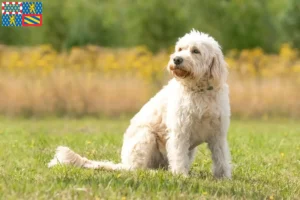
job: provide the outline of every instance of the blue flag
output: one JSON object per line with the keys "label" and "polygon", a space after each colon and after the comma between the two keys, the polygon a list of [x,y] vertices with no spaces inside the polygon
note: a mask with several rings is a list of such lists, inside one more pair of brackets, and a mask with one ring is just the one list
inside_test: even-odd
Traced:
{"label": "blue flag", "polygon": [[2,15],[2,26],[22,26],[22,15],[11,15],[5,14],[7,15]]}

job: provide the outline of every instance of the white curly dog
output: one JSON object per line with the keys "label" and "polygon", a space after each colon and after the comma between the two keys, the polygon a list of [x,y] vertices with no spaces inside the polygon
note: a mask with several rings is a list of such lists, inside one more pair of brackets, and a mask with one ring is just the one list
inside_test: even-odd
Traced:
{"label": "white curly dog", "polygon": [[66,147],[58,147],[55,155],[48,165],[50,167],[59,164],[69,164],[86,168],[114,170],[131,170],[139,168],[148,169],[166,168],[175,174],[181,174],[187,176],[190,168],[193,161],[196,148],[199,144],[206,142],[212,154],[213,166],[213,173],[216,178],[231,178],[230,153],[227,141],[227,133],[230,122],[229,88],[226,82],[228,71],[221,49],[217,41],[207,34],[193,30],[180,38],[176,44],[175,51],[170,57],[168,65],[168,71],[175,77],[168,84],[151,99],[142,108],[134,117],[124,135],[124,139],[121,156],[123,161],[117,164],[107,161],[95,161],[82,157]]}

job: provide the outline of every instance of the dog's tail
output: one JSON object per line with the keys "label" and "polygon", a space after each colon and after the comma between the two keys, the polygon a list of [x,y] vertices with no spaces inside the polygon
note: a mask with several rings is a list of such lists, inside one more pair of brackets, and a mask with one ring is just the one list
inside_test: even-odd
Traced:
{"label": "dog's tail", "polygon": [[86,158],[81,156],[73,151],[67,147],[61,146],[60,146],[56,149],[56,153],[53,159],[48,163],[48,168],[52,167],[56,165],[63,164],[71,165],[79,167],[95,169],[116,170],[130,170],[130,168],[120,163],[116,164],[112,162],[108,161],[99,161],[89,160]]}

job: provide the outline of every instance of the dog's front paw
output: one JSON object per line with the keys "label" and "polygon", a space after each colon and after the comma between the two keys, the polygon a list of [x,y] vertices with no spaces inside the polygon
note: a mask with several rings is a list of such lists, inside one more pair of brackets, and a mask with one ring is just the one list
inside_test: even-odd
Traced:
{"label": "dog's front paw", "polygon": [[213,172],[215,178],[220,179],[231,179],[231,169],[229,168],[222,168],[218,169],[214,169]]}
{"label": "dog's front paw", "polygon": [[175,169],[171,169],[171,172],[175,175],[182,175],[184,177],[188,177],[188,173],[189,171],[187,169],[183,168],[173,168]]}

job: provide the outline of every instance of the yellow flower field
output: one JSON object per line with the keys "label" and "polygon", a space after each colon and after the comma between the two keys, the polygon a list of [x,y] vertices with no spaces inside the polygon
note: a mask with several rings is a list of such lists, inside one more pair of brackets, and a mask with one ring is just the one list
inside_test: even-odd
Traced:
{"label": "yellow flower field", "polygon": [[[0,50],[0,113],[7,115],[66,115],[79,116],[87,114],[92,115],[117,115],[136,112],[169,78],[165,67],[173,48],[154,54],[145,47],[138,47],[123,49],[110,49],[91,45],[79,48],[74,46],[69,52],[57,52],[49,45],[17,48],[1,45]],[[232,112],[234,116],[248,117],[261,116],[265,118],[271,116],[300,117],[300,63],[299,52],[287,44],[283,44],[278,54],[266,54],[259,48],[239,52],[235,50],[229,51],[226,56],[230,72],[229,81],[231,89],[231,98]]]}

